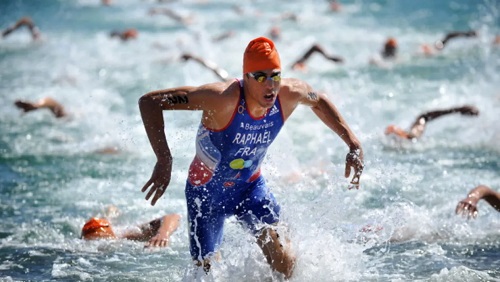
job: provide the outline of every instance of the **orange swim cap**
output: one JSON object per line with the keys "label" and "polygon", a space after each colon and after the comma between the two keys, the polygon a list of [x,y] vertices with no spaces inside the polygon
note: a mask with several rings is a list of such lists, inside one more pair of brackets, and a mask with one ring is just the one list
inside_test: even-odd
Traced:
{"label": "orange swim cap", "polygon": [[272,40],[265,37],[260,37],[250,41],[244,53],[243,64],[243,73],[255,72],[256,71],[268,69],[281,69],[280,57],[278,53]]}
{"label": "orange swim cap", "polygon": [[89,240],[105,238],[114,238],[116,237],[114,233],[111,228],[111,225],[109,221],[105,219],[97,218],[93,217],[88,221],[84,225],[81,232],[81,238]]}
{"label": "orange swim cap", "polygon": [[138,31],[136,29],[132,28],[130,29],[128,29],[123,32],[123,37],[126,39],[133,39],[137,38],[138,34]]}
{"label": "orange swim cap", "polygon": [[385,44],[387,47],[391,47],[396,48],[397,46],[397,41],[393,38],[389,38],[386,42],[386,44]]}

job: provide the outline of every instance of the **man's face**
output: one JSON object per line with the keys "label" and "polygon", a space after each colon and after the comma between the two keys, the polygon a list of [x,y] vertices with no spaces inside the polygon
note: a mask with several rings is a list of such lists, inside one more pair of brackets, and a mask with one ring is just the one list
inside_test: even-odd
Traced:
{"label": "man's face", "polygon": [[248,99],[252,99],[260,106],[264,108],[271,108],[274,104],[276,100],[279,90],[281,81],[281,73],[280,69],[270,69],[248,73],[246,74],[248,83],[248,88],[251,92],[246,94]]}

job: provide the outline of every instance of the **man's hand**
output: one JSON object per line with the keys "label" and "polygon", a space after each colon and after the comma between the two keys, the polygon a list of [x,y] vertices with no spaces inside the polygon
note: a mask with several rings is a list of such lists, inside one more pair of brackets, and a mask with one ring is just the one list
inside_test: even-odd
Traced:
{"label": "man's hand", "polygon": [[183,61],[188,61],[188,60],[193,58],[193,57],[192,55],[188,53],[184,53],[181,57],[181,59],[185,60]]}
{"label": "man's hand", "polygon": [[155,166],[151,177],[149,181],[145,184],[141,191],[144,192],[150,188],[150,189],[145,198],[147,201],[154,193],[155,195],[151,201],[151,205],[155,205],[157,201],[164,193],[171,180],[172,162],[171,158],[166,160],[158,161]]}
{"label": "man's hand", "polygon": [[32,111],[38,109],[34,103],[24,101],[20,100],[16,100],[15,103],[16,106],[25,112],[27,112]]}
{"label": "man's hand", "polygon": [[467,217],[467,219],[476,218],[478,213],[477,206],[476,207],[477,201],[477,199],[466,198],[458,203],[455,211],[457,215],[462,215],[463,217]]}
{"label": "man's hand", "polygon": [[361,149],[357,149],[355,150],[351,150],[346,156],[346,158],[345,177],[348,178],[351,173],[351,168],[355,169],[354,170],[354,174],[352,179],[350,183],[353,184],[348,188],[350,189],[354,188],[359,189],[359,185],[360,177],[363,171],[364,166],[363,161],[363,154]]}
{"label": "man's hand", "polygon": [[466,115],[475,116],[479,115],[479,111],[476,107],[467,105],[459,108],[459,112],[463,115]]}
{"label": "man's hand", "polygon": [[146,248],[151,247],[167,247],[169,242],[169,236],[166,234],[158,234],[153,237],[146,243],[144,247]]}

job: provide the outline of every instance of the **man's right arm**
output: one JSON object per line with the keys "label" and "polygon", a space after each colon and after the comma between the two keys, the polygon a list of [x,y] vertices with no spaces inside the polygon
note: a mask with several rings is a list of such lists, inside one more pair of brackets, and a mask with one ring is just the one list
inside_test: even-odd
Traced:
{"label": "man's right arm", "polygon": [[148,182],[144,185],[141,191],[144,192],[150,188],[150,190],[146,196],[147,201],[155,192],[155,195],[151,201],[151,205],[155,205],[157,200],[162,196],[170,182],[172,165],[172,157],[166,138],[164,131],[164,122],[161,104],[161,101],[151,94],[147,94],[139,99],[139,107],[147,135],[153,150],[157,158],[157,162],[152,175]]}
{"label": "man's right arm", "polygon": [[187,86],[150,92],[142,96],[139,100],[139,107],[141,115],[149,141],[158,160],[163,160],[171,158],[170,152],[164,132],[164,127],[163,110],[201,110],[208,109],[215,104],[214,94],[217,93],[217,89],[210,85],[203,85],[205,86],[195,87]]}
{"label": "man's right arm", "polygon": [[223,91],[228,88],[229,83],[213,83],[195,87],[187,86],[155,91],[146,94],[139,99],[139,107],[141,115],[149,141],[157,158],[157,163],[149,180],[140,191],[144,192],[150,189],[146,196],[146,201],[154,194],[151,204],[155,205],[156,201],[162,196],[170,182],[172,166],[172,156],[165,136],[164,127],[163,110],[202,110],[210,112],[220,112],[221,107],[225,106]]}

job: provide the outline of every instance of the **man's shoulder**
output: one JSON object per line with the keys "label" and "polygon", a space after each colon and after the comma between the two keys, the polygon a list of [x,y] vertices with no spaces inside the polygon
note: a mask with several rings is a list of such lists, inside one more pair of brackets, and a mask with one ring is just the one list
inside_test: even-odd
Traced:
{"label": "man's shoulder", "polygon": [[235,93],[239,88],[239,84],[237,80],[233,80],[235,81],[216,82],[205,84],[200,86],[199,88],[204,90],[205,91],[209,91],[217,93],[224,95],[228,95],[232,93]]}
{"label": "man's shoulder", "polygon": [[288,93],[302,93],[308,90],[310,87],[306,82],[300,79],[294,78],[285,78],[282,80],[281,87],[281,92]]}
{"label": "man's shoulder", "polygon": [[201,85],[197,90],[203,93],[199,98],[205,106],[203,107],[207,110],[214,110],[219,112],[223,112],[227,109],[227,105],[231,104],[236,103],[239,98],[239,85],[237,81],[233,82],[229,81],[227,82],[218,82]]}
{"label": "man's shoulder", "polygon": [[282,85],[287,86],[304,87],[308,86],[307,82],[304,81],[304,80],[296,78],[283,78],[282,81]]}

